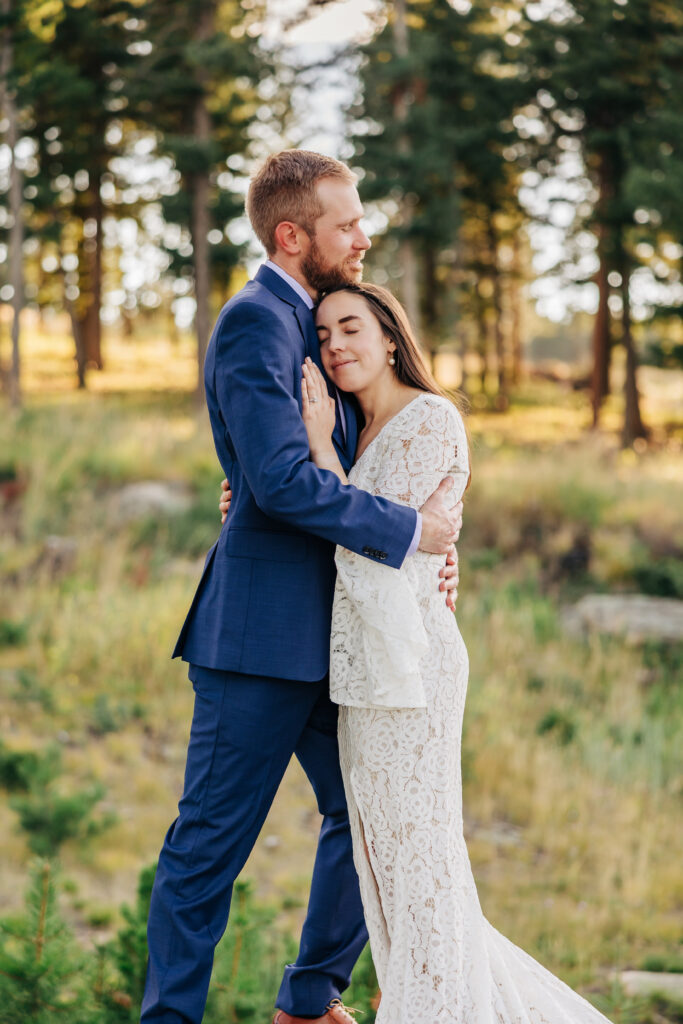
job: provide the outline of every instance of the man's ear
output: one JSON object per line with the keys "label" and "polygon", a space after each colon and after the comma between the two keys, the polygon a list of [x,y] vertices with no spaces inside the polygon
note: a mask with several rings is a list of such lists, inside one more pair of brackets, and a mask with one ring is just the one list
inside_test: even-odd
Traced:
{"label": "man's ear", "polygon": [[274,234],[277,247],[287,254],[292,256],[301,254],[302,248],[300,237],[302,230],[295,222],[283,221],[276,226]]}

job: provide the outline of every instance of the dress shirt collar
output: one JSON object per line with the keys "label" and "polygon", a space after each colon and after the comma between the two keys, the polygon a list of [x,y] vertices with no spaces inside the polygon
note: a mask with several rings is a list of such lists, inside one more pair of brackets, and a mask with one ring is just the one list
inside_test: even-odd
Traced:
{"label": "dress shirt collar", "polygon": [[267,259],[264,265],[277,274],[293,289],[306,305],[308,309],[312,309],[315,303],[313,299],[302,285],[278,265],[269,259]]}

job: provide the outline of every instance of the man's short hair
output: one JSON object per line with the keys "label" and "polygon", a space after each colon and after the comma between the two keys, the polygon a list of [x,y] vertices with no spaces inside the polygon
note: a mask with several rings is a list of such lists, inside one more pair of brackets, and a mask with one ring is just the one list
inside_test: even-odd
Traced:
{"label": "man's short hair", "polygon": [[346,165],[336,159],[306,150],[286,150],[270,156],[252,178],[247,195],[246,210],[254,231],[270,256],[276,252],[275,231],[277,225],[283,221],[291,221],[303,227],[310,235],[314,234],[316,220],[325,212],[316,191],[317,182],[324,178],[335,178],[354,185],[357,178]]}

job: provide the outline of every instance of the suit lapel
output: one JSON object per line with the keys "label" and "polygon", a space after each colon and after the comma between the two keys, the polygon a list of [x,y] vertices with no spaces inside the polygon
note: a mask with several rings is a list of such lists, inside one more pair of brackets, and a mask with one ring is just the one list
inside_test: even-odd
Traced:
{"label": "suit lapel", "polygon": [[[302,303],[294,310],[297,320],[304,336],[307,353],[322,373],[327,385],[329,395],[336,400],[336,390],[325,374],[320,355],[320,347],[312,312]],[[338,408],[337,404],[335,424],[332,439],[344,469],[349,470],[355,451],[355,444],[350,456]]]}
{"label": "suit lapel", "polygon": [[[325,374],[320,357],[319,343],[312,313],[302,299],[286,281],[268,267],[262,264],[254,279],[291,307],[303,339],[306,352],[322,372],[327,384],[329,394],[336,398],[335,389]],[[345,470],[349,469],[355,454],[357,428],[354,414],[347,411],[348,403],[344,407],[347,429],[347,437],[345,441],[338,407],[333,435],[333,442]]]}

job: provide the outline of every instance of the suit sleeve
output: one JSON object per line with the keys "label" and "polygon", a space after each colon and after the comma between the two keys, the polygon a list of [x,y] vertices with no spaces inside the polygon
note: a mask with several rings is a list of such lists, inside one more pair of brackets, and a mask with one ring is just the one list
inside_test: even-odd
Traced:
{"label": "suit sleeve", "polygon": [[395,568],[401,565],[411,544],[416,524],[416,511],[341,483],[334,473],[317,468],[310,460],[308,440],[299,405],[301,367],[276,315],[258,303],[237,303],[216,327],[216,394],[235,452],[257,503],[266,515]]}

